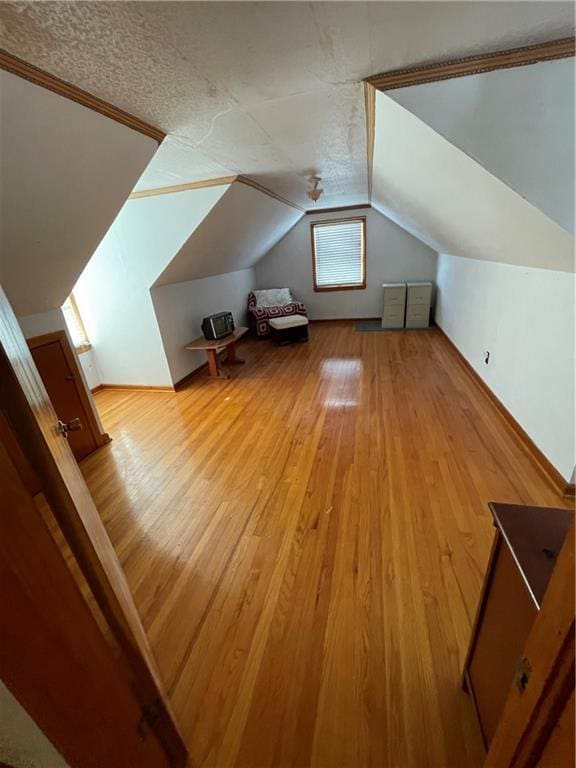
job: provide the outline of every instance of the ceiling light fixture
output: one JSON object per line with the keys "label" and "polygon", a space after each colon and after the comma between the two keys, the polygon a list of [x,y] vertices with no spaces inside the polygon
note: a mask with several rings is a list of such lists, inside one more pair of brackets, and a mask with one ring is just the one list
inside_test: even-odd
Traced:
{"label": "ceiling light fixture", "polygon": [[312,189],[307,191],[307,195],[309,199],[316,203],[322,194],[324,190],[318,186],[321,180],[321,177],[313,175],[308,178],[309,183],[312,185]]}

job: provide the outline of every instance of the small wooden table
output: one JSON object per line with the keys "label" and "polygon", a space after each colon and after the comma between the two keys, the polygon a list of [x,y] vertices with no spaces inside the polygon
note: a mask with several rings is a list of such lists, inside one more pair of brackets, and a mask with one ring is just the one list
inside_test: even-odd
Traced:
{"label": "small wooden table", "polygon": [[226,351],[226,357],[223,362],[228,365],[242,364],[245,361],[237,357],[236,352],[236,344],[248,331],[248,327],[238,327],[232,333],[225,337],[215,340],[208,340],[204,337],[200,337],[187,344],[185,348],[188,350],[205,350],[207,354],[210,374],[211,378],[216,379],[229,379],[229,374],[220,372],[218,361],[218,352],[225,349]]}

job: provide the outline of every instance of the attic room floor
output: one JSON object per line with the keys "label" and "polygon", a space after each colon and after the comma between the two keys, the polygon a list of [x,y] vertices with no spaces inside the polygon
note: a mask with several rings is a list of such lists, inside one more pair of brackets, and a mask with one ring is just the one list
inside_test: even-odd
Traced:
{"label": "attic room floor", "polygon": [[247,363],[226,383],[201,376],[179,393],[102,391],[95,400],[113,442],[84,461],[82,468],[127,575],[189,748],[192,766],[374,768],[458,768],[482,765],[483,751],[471,701],[458,684],[493,535],[488,500],[563,506],[496,410],[464,370],[439,332],[355,333],[353,323],[312,324],[310,344],[279,348],[250,339],[241,348]]}

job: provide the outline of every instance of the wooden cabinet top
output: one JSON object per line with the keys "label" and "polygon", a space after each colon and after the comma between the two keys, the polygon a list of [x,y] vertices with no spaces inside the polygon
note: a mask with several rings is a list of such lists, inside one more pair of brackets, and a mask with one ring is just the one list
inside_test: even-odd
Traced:
{"label": "wooden cabinet top", "polygon": [[555,508],[495,503],[489,504],[496,526],[501,532],[513,556],[535,602],[539,609],[555,564],[574,514],[571,510]]}
{"label": "wooden cabinet top", "polygon": [[188,350],[196,350],[223,349],[229,345],[234,343],[237,341],[248,332],[248,327],[238,327],[231,333],[226,336],[219,339],[209,340],[204,337],[200,337],[188,343],[184,348]]}

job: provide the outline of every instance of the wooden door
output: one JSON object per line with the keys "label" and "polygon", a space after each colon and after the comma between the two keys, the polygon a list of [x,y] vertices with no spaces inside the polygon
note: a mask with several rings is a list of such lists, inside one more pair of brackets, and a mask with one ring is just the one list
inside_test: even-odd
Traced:
{"label": "wooden door", "polygon": [[[8,301],[0,287],[0,413],[17,441],[24,456],[38,477],[48,503],[108,627],[119,654],[118,658],[142,715],[142,729],[153,731],[171,766],[182,766],[186,764],[187,752],[174,719],[145,634],[122,569],[67,441],[58,428],[58,419]],[[13,559],[6,567],[18,568],[18,558],[22,560],[22,567],[32,567],[25,547],[16,545]],[[11,577],[9,600],[14,600],[20,586],[15,577]],[[51,583],[52,574],[50,565],[44,574],[45,589],[53,591]],[[42,616],[42,605],[28,605],[29,610]],[[61,742],[47,729],[46,736],[62,748]],[[23,703],[22,691],[12,687],[14,695]],[[140,765],[137,760],[123,763],[125,767]],[[37,699],[38,709],[46,706],[46,700]],[[50,654],[42,659],[46,667],[50,667]],[[39,599],[37,592],[29,597],[34,603]],[[132,728],[134,724],[128,717],[125,728]],[[84,693],[88,698],[92,692],[89,686]],[[52,647],[55,654],[58,650],[55,642]]]}
{"label": "wooden door", "polygon": [[5,444],[0,443],[0,484],[2,488],[0,522],[0,612],[3,618],[0,639],[0,674],[4,682],[70,765],[85,768],[140,766],[144,768],[169,768],[168,758],[154,732],[146,728],[139,702],[131,689],[129,676],[103,635],[33,501],[9,456]]}
{"label": "wooden door", "polygon": [[557,561],[540,609],[522,652],[524,679],[522,685],[512,684],[499,722],[487,756],[484,768],[531,768],[548,766],[558,768],[574,765],[574,722],[573,718],[575,657],[574,636],[575,625],[574,612],[575,588],[575,541],[573,521]]}
{"label": "wooden door", "polygon": [[72,423],[75,419],[79,419],[82,429],[75,431],[71,431],[67,433],[69,443],[75,458],[79,461],[95,450],[99,446],[90,427],[89,415],[84,405],[79,388],[84,385],[78,381],[78,374],[68,360],[63,345],[62,340],[53,333],[33,340],[29,340],[32,356],[59,419],[66,424]]}

